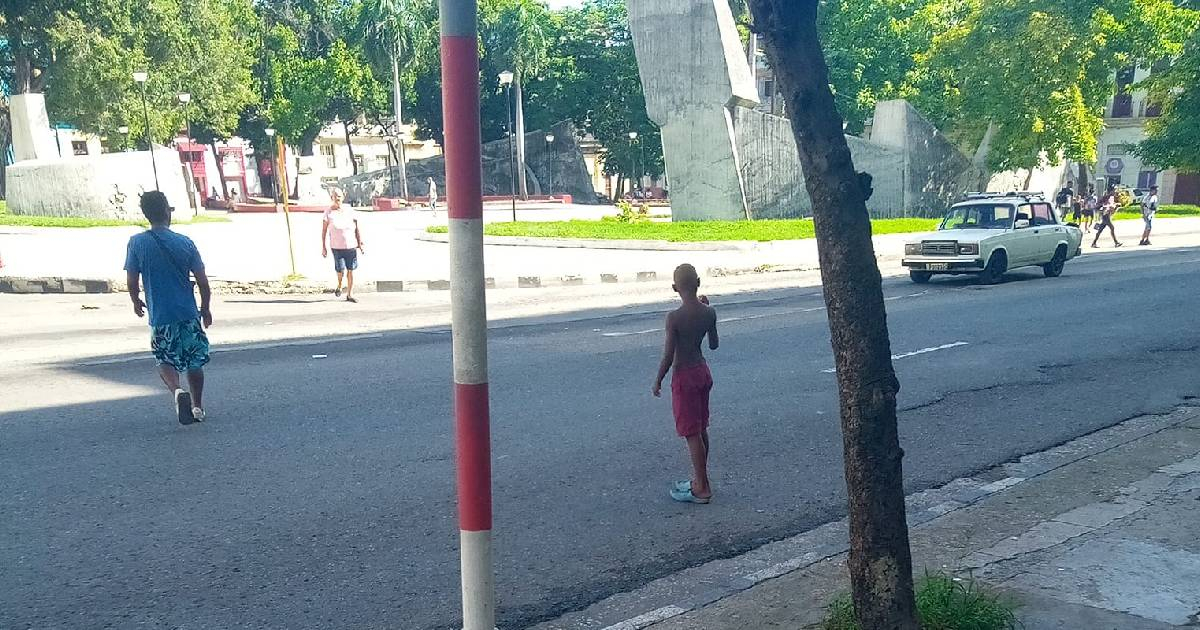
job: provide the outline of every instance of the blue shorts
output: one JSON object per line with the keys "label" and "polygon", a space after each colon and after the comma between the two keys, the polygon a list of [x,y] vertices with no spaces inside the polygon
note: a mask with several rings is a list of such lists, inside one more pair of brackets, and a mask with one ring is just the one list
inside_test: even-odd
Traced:
{"label": "blue shorts", "polygon": [[1148,230],[1152,228],[1153,216],[1143,216],[1145,227]]}
{"label": "blue shorts", "polygon": [[200,320],[195,319],[152,328],[152,351],[158,366],[170,365],[180,372],[199,370],[209,362],[209,342]]}
{"label": "blue shorts", "polygon": [[357,250],[353,249],[332,249],[336,273],[342,273],[347,270],[351,271],[356,270],[358,265]]}

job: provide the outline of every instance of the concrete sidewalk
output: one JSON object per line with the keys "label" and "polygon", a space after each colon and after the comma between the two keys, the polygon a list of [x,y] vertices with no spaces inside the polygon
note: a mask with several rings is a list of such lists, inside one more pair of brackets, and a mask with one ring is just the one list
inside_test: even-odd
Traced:
{"label": "concrete sidewalk", "polygon": [[[1200,624],[1200,533],[1194,526],[1200,519],[1200,407],[1182,407],[1164,415],[1139,417],[972,477],[909,497],[908,510],[915,574],[940,570],[965,579],[972,577],[1019,605],[1018,614],[1025,630],[1159,630]],[[765,628],[818,628],[829,602],[849,589],[845,563],[846,525],[844,520],[729,560],[719,561],[660,580],[637,592],[616,596],[580,612],[537,626],[544,629],[669,630],[741,630]]]}
{"label": "concrete sidewalk", "polygon": [[[709,277],[779,270],[809,271],[818,269],[816,240],[744,244],[740,248],[703,251],[616,250],[581,247],[484,246],[487,274],[498,288],[530,288],[641,281],[668,276],[677,264],[689,261]],[[291,217],[293,251],[289,253],[286,223],[282,215],[234,215],[231,222],[179,226],[178,230],[194,239],[205,258],[210,277],[232,286],[232,292],[267,292],[292,272],[291,257],[294,252],[296,271],[308,281],[297,288],[302,292],[316,292],[333,281],[332,260],[321,256],[319,215],[296,214]],[[140,228],[59,229],[0,227],[0,253],[6,266],[0,275],[9,279],[4,290],[16,292],[92,292],[119,289],[124,280],[123,265],[127,239]],[[448,245],[422,240],[429,225],[445,223],[445,213],[409,212],[405,213],[358,213],[366,250],[356,278],[361,288],[387,290],[448,289],[450,276]],[[1200,219],[1161,219],[1156,226],[1156,246],[1192,245],[1200,231]],[[882,267],[898,268],[908,234],[875,236],[875,248]],[[521,218],[550,220],[599,217],[606,210],[593,207],[570,207],[552,210],[524,210]],[[1141,222],[1118,222],[1118,232],[1128,241],[1140,234]],[[487,221],[504,220],[507,213],[489,211]],[[50,278],[45,282],[22,282],[32,278]]]}

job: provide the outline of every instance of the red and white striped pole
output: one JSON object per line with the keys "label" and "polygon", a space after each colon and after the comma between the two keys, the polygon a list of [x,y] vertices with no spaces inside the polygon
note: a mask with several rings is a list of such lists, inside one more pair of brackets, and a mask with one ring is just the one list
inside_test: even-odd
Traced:
{"label": "red and white striped pole", "polygon": [[487,374],[487,330],[482,221],[479,68],[476,15],[476,0],[440,0],[444,138],[450,242],[454,397],[462,595],[464,630],[493,630],[495,625],[495,602],[491,542],[492,517],[488,379]]}

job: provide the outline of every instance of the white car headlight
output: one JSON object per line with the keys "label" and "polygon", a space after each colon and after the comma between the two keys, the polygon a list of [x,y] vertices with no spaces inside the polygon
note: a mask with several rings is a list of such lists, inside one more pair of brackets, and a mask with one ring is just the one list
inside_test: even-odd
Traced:
{"label": "white car headlight", "polygon": [[960,243],[958,247],[959,253],[961,255],[977,255],[979,252],[979,243]]}
{"label": "white car headlight", "polygon": [[921,254],[921,243],[905,243],[905,254],[910,255]]}

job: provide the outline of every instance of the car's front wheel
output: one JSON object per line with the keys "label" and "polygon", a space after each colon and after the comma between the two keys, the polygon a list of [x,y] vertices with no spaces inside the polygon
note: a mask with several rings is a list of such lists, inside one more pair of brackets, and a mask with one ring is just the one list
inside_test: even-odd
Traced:
{"label": "car's front wheel", "polygon": [[1001,282],[1004,274],[1007,270],[1007,254],[1003,251],[996,251],[991,256],[983,271],[979,277],[982,283],[988,285],[993,285]]}
{"label": "car's front wheel", "polygon": [[933,274],[927,271],[910,270],[910,277],[912,281],[917,284],[925,284],[930,282]]}
{"label": "car's front wheel", "polygon": [[1066,260],[1066,253],[1067,251],[1065,246],[1060,246],[1056,251],[1051,261],[1043,266],[1044,276],[1052,278],[1059,277],[1063,272]]}

